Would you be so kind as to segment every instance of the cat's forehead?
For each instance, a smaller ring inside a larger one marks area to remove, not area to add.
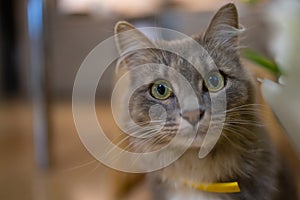
[[[241,66],[240,68],[240,63],[239,56],[235,52],[230,49],[226,49],[215,46],[211,43],[203,41],[200,37],[195,37],[176,41],[169,41],[164,44],[167,48],[172,50],[172,55],[163,53],[161,56],[168,56],[168,65],[179,70],[184,74],[190,72],[194,75],[195,71],[198,75],[200,73],[202,77],[206,77],[204,75],[213,70],[220,70],[227,74],[231,74],[233,76],[237,76],[244,72]],[[176,53],[179,56],[175,56]]]
[[[161,50],[159,54],[159,60],[164,60],[164,64],[174,69],[175,69],[188,79],[191,80],[195,78],[200,79],[208,72],[212,70],[217,70],[216,65],[211,63],[214,63],[206,50],[205,50],[198,42],[196,46],[190,43],[195,43],[195,41],[179,40],[181,41],[175,41],[167,42],[163,47],[169,46],[166,48]]]
[[[206,54],[207,54],[207,52],[205,48],[200,44],[200,42],[192,38],[188,38],[186,39],[169,41],[162,43],[159,42],[158,44],[158,48],[162,48],[164,50],[170,51],[174,54],[176,54],[178,55],[185,60],[196,59],[198,59]],[[176,58],[179,62],[181,62],[180,59]]]

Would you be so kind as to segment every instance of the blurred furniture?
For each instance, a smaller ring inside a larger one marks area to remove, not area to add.
[[[1,69],[0,76],[0,81],[4,96],[10,96],[14,95],[18,92],[19,88],[19,83],[20,85],[18,74],[19,76],[19,67],[17,64],[17,54],[16,47],[17,49],[16,40],[16,31],[17,33],[16,22],[15,11],[16,1],[12,0],[9,1],[5,0],[0,2],[0,60],[0,71]]]
[[[49,131],[49,112],[48,107],[49,98],[47,83],[46,70],[45,53],[45,29],[44,25],[45,19],[46,1],[40,0],[28,0],[27,12],[28,22],[28,28],[30,40],[30,77],[31,79],[30,90],[32,98],[33,118],[34,145],[35,151],[35,159],[37,164],[40,168],[44,169],[48,168],[50,162],[49,157],[49,140],[50,136]]]

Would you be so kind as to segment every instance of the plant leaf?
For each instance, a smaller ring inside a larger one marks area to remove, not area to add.
[[[254,51],[250,49],[245,49],[242,51],[242,55],[249,60],[253,62],[270,71],[277,76],[279,76],[283,73],[282,72],[280,69],[279,65],[275,62],[265,57]]]

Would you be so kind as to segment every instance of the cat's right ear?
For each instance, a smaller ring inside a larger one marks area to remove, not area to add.
[[[129,23],[125,21],[119,21],[115,26],[115,36],[116,42],[120,55],[122,56],[132,51],[142,49],[152,48],[155,46],[154,45],[144,34]]]

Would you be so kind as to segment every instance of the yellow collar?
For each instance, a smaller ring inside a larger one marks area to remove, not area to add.
[[[238,182],[233,182],[215,183],[208,183],[210,184],[202,183],[198,184],[194,182],[186,181],[184,181],[185,185],[187,185],[195,189],[201,190],[202,191],[220,193],[235,193],[240,192],[240,188],[238,184]]]

